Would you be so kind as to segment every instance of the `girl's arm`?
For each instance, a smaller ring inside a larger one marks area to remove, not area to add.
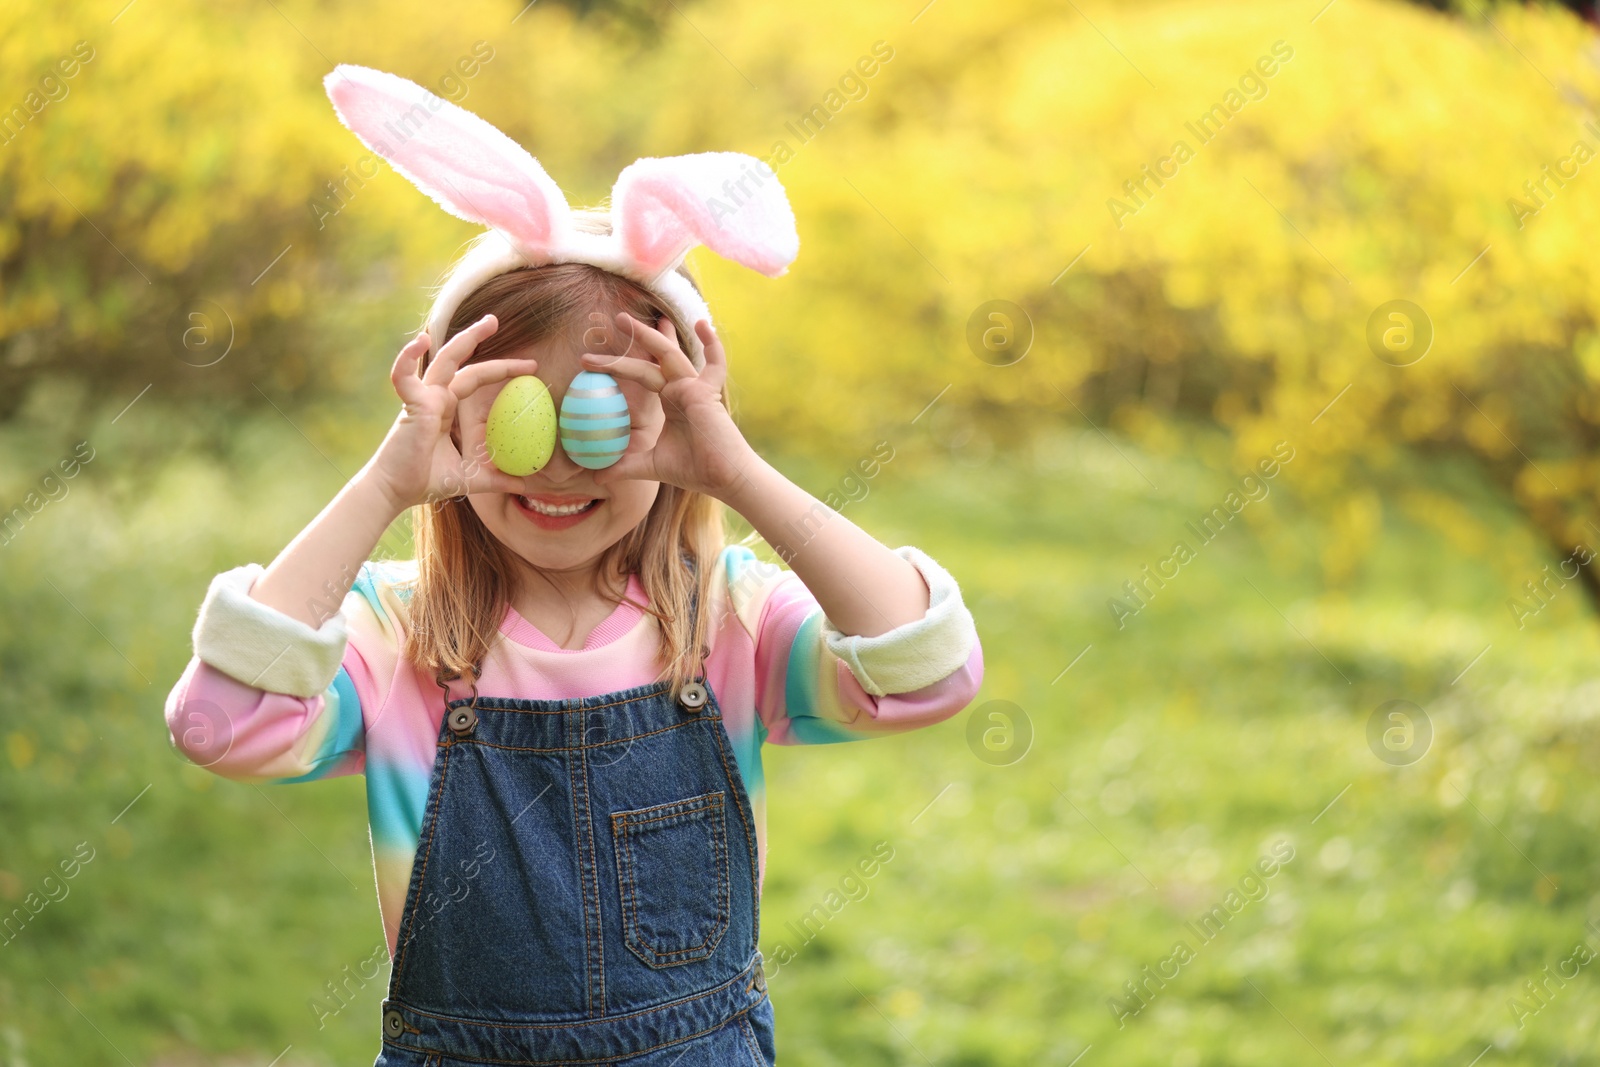
[[[461,448],[451,436],[458,401],[482,386],[535,370],[533,360],[491,360],[457,371],[479,342],[497,328],[492,315],[447,342],[421,378],[415,371],[429,344],[425,334],[415,338],[397,357],[390,377],[405,407],[374,456],[321,513],[264,569],[252,562],[214,577],[194,629],[194,659],[167,699],[166,718],[176,748],[194,762],[226,777],[257,781],[299,781],[360,771],[364,754],[364,703],[376,708],[399,654],[392,572],[365,562],[388,525],[407,507],[438,495],[517,490],[521,482],[486,464],[463,461],[462,454],[484,455],[482,422],[460,427]]]
[[[430,341],[425,333],[418,335],[398,354],[390,378],[405,407],[375,455],[327,507],[276,557],[249,591],[250,598],[316,628],[328,618],[327,604],[336,609],[387,528],[406,508],[432,498],[476,492],[518,492],[522,480],[502,473],[485,461],[463,459],[463,453],[484,457],[482,425],[462,428],[463,444],[459,450],[450,437],[458,401],[479,388],[536,370],[535,360],[491,360],[457,371],[479,342],[494,333],[498,324],[491,314],[457,334],[442,349],[419,380],[415,370]]]
[[[654,330],[623,312],[615,320],[648,358],[584,352],[583,362],[659,394],[661,430],[653,442],[633,440],[622,460],[595,476],[598,483],[644,477],[717,497],[744,517],[793,568],[833,622],[843,633],[871,637],[922,618],[930,606],[929,589],[914,566],[779,473],[758,455],[736,427],[721,399],[727,368],[723,347],[706,319],[694,326],[705,353],[704,366],[698,372],[678,345],[670,320],[663,317]],[[656,419],[636,419],[635,438],[643,437],[640,421],[653,425]]]
[[[762,724],[758,743],[811,744],[856,740],[915,730],[948,719],[970,703],[980,688],[984,672],[981,646],[955,580],[940,565],[910,545],[893,550],[897,558],[916,567],[932,594],[930,610],[923,618],[870,639],[842,634],[831,624],[817,600],[796,573],[759,560],[747,545],[732,545],[723,551],[718,579],[727,587],[724,601],[752,641],[748,682],[736,674],[718,679],[735,700],[750,699]]]
[[[844,634],[872,637],[923,618],[930,606],[930,590],[917,568],[832,508],[793,483],[747,446],[739,461],[741,477],[722,499],[753,527],[801,579],[835,627]]]

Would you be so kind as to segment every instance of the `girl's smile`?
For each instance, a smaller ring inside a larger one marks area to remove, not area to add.
[[[576,525],[591,515],[605,503],[603,498],[583,496],[545,494],[513,495],[512,499],[518,510],[537,526],[545,530],[563,530]]]

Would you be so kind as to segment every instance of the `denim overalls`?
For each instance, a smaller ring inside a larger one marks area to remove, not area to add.
[[[677,689],[663,682],[578,700],[529,700],[482,696],[448,699],[382,1017],[383,1046],[374,1067],[455,1067],[472,1064],[600,1064],[626,1067],[767,1067],[775,1062],[772,1011],[758,949],[757,855],[753,815],[713,693],[702,680]]]

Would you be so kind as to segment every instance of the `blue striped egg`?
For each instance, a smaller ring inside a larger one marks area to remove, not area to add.
[[[559,434],[562,448],[575,463],[589,469],[603,469],[616,463],[626,450],[630,435],[630,414],[626,400],[616,380],[608,374],[592,371],[582,371],[576,375],[568,386],[562,400],[559,416]]]

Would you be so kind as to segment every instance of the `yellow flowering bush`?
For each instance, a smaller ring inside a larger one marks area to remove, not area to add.
[[[586,8],[488,2],[385,14],[367,5],[135,4],[95,28],[41,0],[0,13],[4,101],[24,102],[76,47],[94,54],[0,149],[0,397],[43,372],[71,373],[124,397],[152,382],[206,404],[302,394],[381,405],[381,371],[426,302],[425,287],[474,228],[444,215],[365,151],[332,117],[319,80],[338,61],[398,71],[479,112],[531,149],[578,203],[601,201],[619,169],[637,156],[734,148],[772,162],[797,209],[803,250],[787,278],[772,283],[704,254],[695,256],[731,349],[740,412],[757,440],[804,438],[847,457],[939,422],[910,423],[937,396],[946,441],[1005,445],[1048,423],[1107,423],[1161,450],[1178,418],[1215,419],[1234,433],[1240,467],[1281,439],[1313,455],[1297,476],[1330,495],[1352,491],[1399,446],[1462,455],[1508,491],[1557,548],[1583,539],[1600,472],[1589,446],[1600,431],[1600,288],[1587,241],[1600,211],[1599,137],[1590,110],[1600,91],[1594,32],[1561,8],[1469,5],[1456,15],[1385,0],[1062,6],[1027,0],[894,11],[861,4]],[[968,341],[975,310],[997,298],[1022,307],[1015,360],[980,358]],[[211,368],[185,344],[214,327],[194,307],[225,323],[238,353]],[[1432,339],[1424,354],[1374,351],[1386,330]],[[1423,315],[1399,324],[1374,312],[1400,299]]]

